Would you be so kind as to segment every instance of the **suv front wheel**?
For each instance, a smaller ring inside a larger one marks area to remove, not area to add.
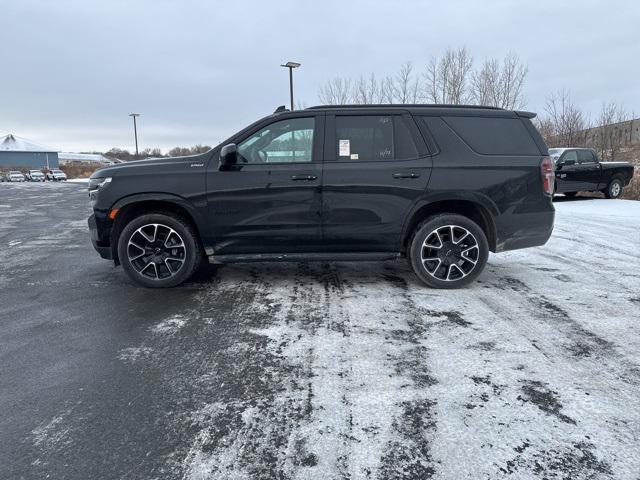
[[[477,224],[467,217],[455,214],[442,214],[430,218],[417,227],[409,245],[410,261],[414,271],[420,280],[430,287],[439,288],[457,288],[468,284],[478,277],[487,262],[489,249],[486,236],[481,228]]]
[[[159,288],[175,286],[187,280],[199,267],[203,254],[197,235],[192,226],[181,218],[170,214],[157,212],[143,215],[135,218],[126,225],[119,236],[118,245],[118,258],[128,276],[133,280],[146,287]]]

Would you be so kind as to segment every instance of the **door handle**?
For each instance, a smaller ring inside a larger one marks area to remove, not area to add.
[[[317,179],[317,176],[313,175],[292,175],[290,180],[299,181],[312,181]]]
[[[419,178],[420,176],[420,174],[411,172],[412,173],[394,173],[392,174],[393,178],[399,179],[410,178]]]

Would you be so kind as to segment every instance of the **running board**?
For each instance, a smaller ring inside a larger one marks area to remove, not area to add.
[[[263,262],[313,262],[336,261],[370,261],[393,260],[400,258],[402,255],[397,252],[363,252],[361,253],[277,253],[255,254],[235,254],[213,255],[208,256],[209,263],[214,264],[242,263]]]

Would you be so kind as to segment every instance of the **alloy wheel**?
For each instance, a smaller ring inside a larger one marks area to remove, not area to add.
[[[139,274],[150,279],[162,280],[172,277],[178,273],[185,263],[186,257],[186,246],[181,236],[173,228],[157,223],[145,225],[135,230],[128,240],[127,249],[128,261]]]
[[[480,249],[476,237],[466,228],[456,225],[446,225],[437,228],[427,235],[421,247],[421,260],[426,272],[435,279],[442,281],[456,281],[467,277],[474,269],[480,257]]]

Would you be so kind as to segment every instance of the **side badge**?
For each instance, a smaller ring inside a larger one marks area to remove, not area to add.
[[[190,164],[190,167],[203,167],[204,165],[204,163],[194,163]]]

